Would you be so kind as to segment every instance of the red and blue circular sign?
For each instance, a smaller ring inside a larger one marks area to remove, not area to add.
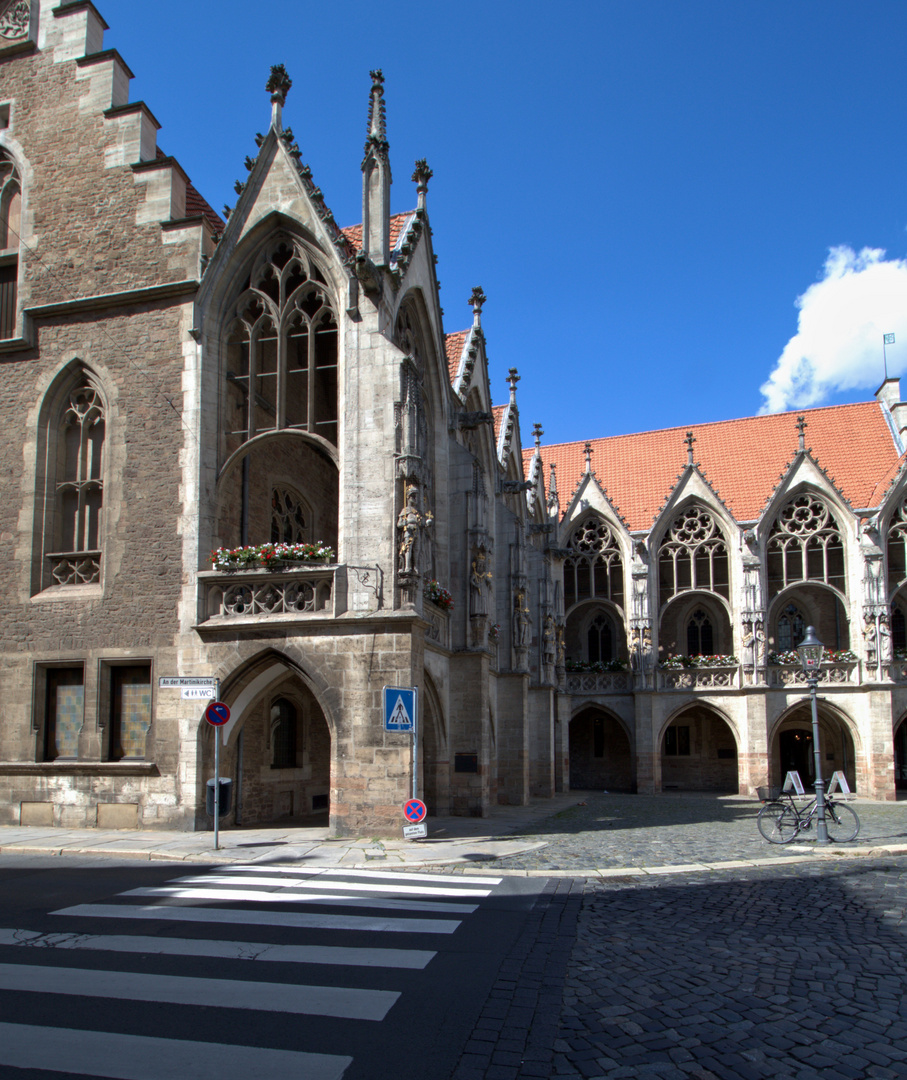
[[[224,702],[214,701],[209,704],[205,710],[205,716],[208,722],[215,726],[219,726],[228,722],[230,718],[230,709]]]
[[[425,804],[420,799],[412,799],[404,804],[404,813],[407,820],[413,823],[421,822],[425,817],[427,812]]]

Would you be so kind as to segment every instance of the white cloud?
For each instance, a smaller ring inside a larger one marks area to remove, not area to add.
[[[830,249],[822,277],[796,300],[799,309],[798,332],[789,340],[768,380],[759,388],[766,399],[760,413],[819,405],[833,392],[865,388],[873,392],[883,380],[882,334],[896,333],[896,344],[887,348],[889,376],[901,375],[907,356],[907,260],[885,260],[885,250],[865,248],[858,253],[846,245]]]

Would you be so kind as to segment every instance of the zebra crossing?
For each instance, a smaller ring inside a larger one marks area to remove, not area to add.
[[[0,1034],[0,1070],[24,1069],[126,1080],[237,1080],[241,1077],[299,1076],[311,1080],[340,1080],[354,1059],[337,1023],[379,1025],[405,994],[419,995],[417,978],[430,979],[429,966],[440,948],[491,895],[501,878],[378,871],[243,865],[177,877],[163,884],[128,889],[100,902],[80,903],[50,911],[51,929],[0,927],[0,998],[4,1003]],[[72,1023],[77,1017],[104,1018],[113,1008],[127,1031],[114,1024]],[[275,1014],[275,1023],[262,1021],[261,1014]]]

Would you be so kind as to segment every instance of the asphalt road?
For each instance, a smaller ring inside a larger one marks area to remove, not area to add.
[[[139,1080],[232,1080],[274,1076],[332,1080],[450,1080],[505,960],[518,945],[546,881],[535,879],[426,875],[337,871],[310,877],[291,867],[178,867],[73,858],[0,856],[0,1076],[26,1080],[94,1076]]]

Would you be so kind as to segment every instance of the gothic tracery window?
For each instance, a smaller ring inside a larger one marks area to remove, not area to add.
[[[17,315],[17,290],[19,239],[21,212],[21,183],[17,172],[12,162],[0,152],[0,339],[12,338],[15,334]]]
[[[100,393],[84,373],[65,398],[56,422],[51,421],[48,433],[48,523],[45,529],[44,548],[50,572],[42,585],[77,585],[94,583],[100,581],[101,533],[104,481],[105,410]]]
[[[564,563],[565,606],[569,608],[578,601],[592,598],[607,599],[622,608],[624,601],[623,566],[620,551],[613,530],[599,517],[589,517],[573,531],[568,542],[569,554]]]
[[[822,582],[845,593],[846,589],[843,543],[838,525],[829,508],[823,500],[814,494],[804,493],[790,500],[781,511],[773,526],[769,537],[767,558],[769,595],[774,596],[793,582],[806,581]]]
[[[706,612],[701,609],[696,609],[687,622],[687,656],[706,656],[714,654],[714,639],[712,623]]]
[[[778,619],[777,628],[777,638],[778,650],[783,652],[795,649],[805,637],[806,629],[806,622],[800,610],[793,604],[789,604],[783,610]]]
[[[337,439],[337,324],[325,278],[300,243],[284,237],[273,243],[258,260],[234,308],[227,330],[227,364],[226,425],[228,454],[256,435],[273,430],[294,429],[316,434],[336,445]]]
[[[272,543],[298,543],[309,539],[309,523],[307,519],[307,512],[301,499],[295,492],[287,488],[276,487],[272,489],[271,510],[271,534],[270,538]]]
[[[600,613],[590,623],[587,633],[588,662],[593,663],[599,662],[606,663],[616,657],[615,646],[615,637],[610,619]]]
[[[729,599],[729,575],[727,547],[723,536],[712,514],[703,507],[694,505],[680,512],[672,522],[659,551],[659,576],[660,600],[662,604],[679,593],[694,590],[707,590]]]

